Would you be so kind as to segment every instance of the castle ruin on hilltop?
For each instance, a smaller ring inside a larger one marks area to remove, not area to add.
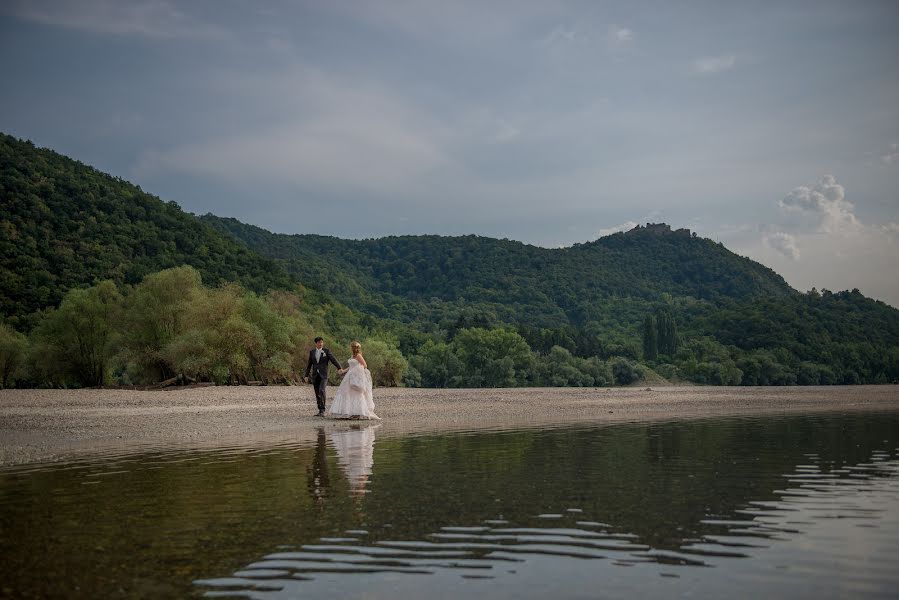
[[[636,227],[626,232],[626,235],[637,234],[644,232],[659,235],[680,235],[689,237],[691,234],[690,230],[686,228],[680,228],[676,230],[672,230],[670,225],[663,223],[647,223],[645,227],[638,224]]]

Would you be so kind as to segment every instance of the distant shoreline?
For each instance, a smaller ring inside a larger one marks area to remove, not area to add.
[[[181,388],[158,391],[111,389],[73,390],[0,390],[0,466],[69,460],[87,456],[118,455],[157,450],[211,448],[314,440],[319,428],[367,426],[369,421],[340,421],[315,417],[315,400],[310,386],[249,386]],[[787,414],[850,411],[899,411],[899,385],[881,386],[759,387],[543,388],[457,389],[380,388],[375,390],[376,411],[382,418],[377,436],[413,435],[466,430],[507,429],[624,422],[642,422],[722,416]],[[335,390],[330,387],[329,404]]]

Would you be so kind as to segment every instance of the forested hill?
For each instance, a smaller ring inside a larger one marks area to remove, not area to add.
[[[400,320],[439,340],[452,341],[457,332],[473,327],[488,329],[512,325],[536,353],[565,362],[563,351],[581,359],[624,357],[647,364],[666,377],[703,383],[763,385],[883,382],[899,379],[899,310],[863,296],[859,291],[798,293],[769,268],[733,253],[717,243],[665,225],[647,226],[564,249],[545,249],[515,242],[478,237],[405,236],[353,241],[313,235],[277,235],[239,221],[207,215],[200,218],[267,257],[282,261],[290,272],[366,313]],[[446,385],[446,376],[422,371],[424,385]],[[555,374],[547,380],[570,386],[577,378],[567,365],[568,375]],[[425,367],[413,355],[426,349],[400,342],[421,370]],[[662,323],[671,328],[666,344],[661,343]],[[445,361],[444,355],[428,346],[435,360]]]
[[[0,303],[3,315],[13,326],[28,328],[28,316],[40,309],[57,305],[69,289],[109,279],[121,284],[139,283],[146,274],[185,264],[195,267],[209,285],[234,280],[253,290],[290,287],[293,281],[279,263],[263,257],[180,209],[174,202],[165,202],[134,185],[59,154],[0,133]]]
[[[600,238],[594,242],[574,246],[568,254],[575,264],[590,264],[608,283],[608,292],[654,298],[662,291],[678,296],[689,296],[710,300],[782,297],[796,293],[777,272],[750,259],[735,254],[722,245],[683,230],[672,232],[664,225],[656,225],[648,228],[638,227],[633,230]]]
[[[639,303],[657,301],[664,296],[689,298],[717,305],[725,301],[797,295],[778,274],[709,240],[660,226],[658,230],[642,228],[567,248],[547,249],[510,241],[479,237],[406,236],[364,240],[351,240],[309,235],[277,235],[236,220],[204,215],[204,221],[246,243],[248,247],[268,257],[285,261],[288,269],[302,280],[314,281],[347,302],[347,295],[355,294],[373,309],[394,314],[404,301],[418,307],[411,313],[420,314],[422,304],[450,303],[481,306],[505,320],[552,328],[604,320],[611,306],[626,298]]]
[[[176,375],[214,381],[295,380],[310,337],[322,333],[343,344],[361,336],[374,363],[383,358],[382,381],[431,386],[601,385],[631,383],[653,370],[667,379],[719,384],[871,383],[899,380],[899,310],[865,297],[858,291],[799,293],[771,270],[708,240],[660,223],[566,248],[550,249],[483,237],[404,236],[354,241],[311,235],[278,235],[237,221],[208,215],[199,218],[124,181],[46,149],[0,133],[0,386],[13,379],[31,385],[91,385],[95,382],[152,382]],[[91,357],[105,357],[101,364],[82,365],[84,333],[106,336]],[[27,356],[28,374],[17,377],[8,356]],[[82,331],[75,320],[88,313],[94,324]],[[169,327],[171,314],[178,313],[179,332]],[[44,372],[49,363],[60,373]]]

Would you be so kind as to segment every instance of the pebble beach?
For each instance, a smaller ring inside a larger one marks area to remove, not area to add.
[[[194,449],[313,440],[321,428],[366,426],[368,422],[317,418],[313,392],[310,386],[185,387],[153,391],[110,389],[54,390],[0,390],[0,466],[71,460],[85,455],[118,454],[167,449]],[[505,429],[627,422],[642,422],[722,416],[811,413],[822,411],[899,411],[899,385],[879,386],[759,388],[697,387],[454,389],[381,388],[375,390],[378,436],[397,436],[468,430]]]

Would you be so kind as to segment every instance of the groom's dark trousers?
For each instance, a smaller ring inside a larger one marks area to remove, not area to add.
[[[317,360],[317,349],[313,348],[310,352],[309,359],[305,373],[307,377],[312,373],[312,382],[315,392],[317,407],[320,413],[325,411],[326,407],[326,390],[329,368],[329,363],[334,364],[339,370],[341,366],[327,348],[322,348],[322,353],[321,358]]]
[[[317,371],[313,378],[313,383],[318,410],[321,412],[325,411],[326,403],[326,397],[327,377],[322,377]]]

